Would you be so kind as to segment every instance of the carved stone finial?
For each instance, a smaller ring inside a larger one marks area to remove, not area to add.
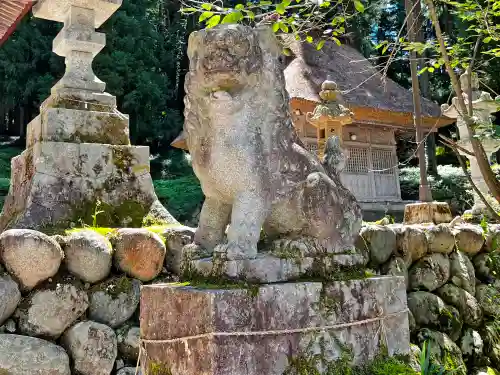
[[[312,115],[311,119],[316,120],[323,116],[327,116],[333,119],[333,118],[341,116],[352,116],[351,112],[348,108],[344,106],[344,102],[341,94],[336,83],[328,78],[321,84],[321,91],[319,92],[319,96],[323,102],[317,105]]]

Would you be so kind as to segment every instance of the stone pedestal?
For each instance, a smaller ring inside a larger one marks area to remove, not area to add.
[[[64,27],[54,40],[53,49],[55,53],[66,58],[66,72],[60,81],[52,88],[50,97],[42,104],[39,115],[28,125],[26,150],[12,161],[12,172],[11,185],[0,220],[0,230],[14,227],[25,228],[67,227],[72,224],[92,224],[94,215],[99,226],[141,226],[144,221],[171,223],[177,222],[159,202],[155,194],[149,170],[149,151],[147,147],[131,146],[129,138],[129,117],[117,111],[115,97],[104,92],[105,84],[96,77],[92,69],[92,61],[105,45],[105,35],[94,31],[119,8],[122,0],[39,0],[33,8],[33,13],[37,17],[65,23]]]
[[[435,223],[433,224],[449,223],[453,219],[449,205],[445,202],[420,202],[416,203],[408,204],[405,206],[404,217],[404,224],[412,224]]]
[[[246,289],[223,287],[216,289],[203,287],[162,284],[143,286],[141,297],[141,336],[144,348],[141,359],[143,375],[166,373],[174,375],[281,375],[292,365],[294,357],[309,362],[315,355],[318,370],[323,374],[327,365],[344,355],[352,355],[354,365],[366,362],[386,348],[389,355],[409,353],[409,332],[404,277],[378,277],[369,279],[342,281],[329,283],[309,282],[263,285]]]

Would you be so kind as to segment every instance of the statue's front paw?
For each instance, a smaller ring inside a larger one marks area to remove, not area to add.
[[[235,243],[226,243],[228,244],[219,245],[214,249],[214,253],[220,254],[224,259],[229,260],[253,259],[257,257],[257,249],[246,249],[242,247]]]
[[[192,260],[206,258],[211,256],[211,253],[199,245],[195,243],[191,243],[186,245],[182,248],[182,258]]]

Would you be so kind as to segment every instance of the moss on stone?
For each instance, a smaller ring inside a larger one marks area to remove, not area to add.
[[[179,287],[191,287],[204,290],[246,290],[251,297],[256,297],[259,293],[260,285],[240,281],[222,280],[219,282],[217,282],[203,278],[189,281],[177,282],[169,284],[168,285]]]
[[[180,225],[172,224],[166,224],[162,225],[158,225],[144,226],[144,230],[145,229],[153,233],[157,234],[165,245],[167,244],[167,240],[164,234],[167,229],[171,228],[180,227]]]
[[[312,281],[344,281],[361,279],[365,279],[372,276],[371,274],[367,273],[367,269],[363,266],[357,265],[345,266],[337,263],[331,258],[338,254],[332,254],[324,257],[315,257],[313,260],[313,264],[310,272],[305,276],[299,279],[305,281],[307,280]]]
[[[352,356],[346,352],[341,352],[341,356],[337,360],[329,361],[319,355],[300,355],[289,357],[289,365],[283,375],[417,375],[417,373],[405,362],[400,358],[396,357],[391,357],[384,355],[380,355],[368,363],[358,366],[354,366],[352,362]],[[318,370],[322,367],[322,371]]]
[[[110,204],[102,201],[99,207],[100,212],[97,216],[94,224],[93,215],[95,215],[98,198],[96,193],[96,201],[85,201],[73,209],[73,217],[69,221],[83,227],[90,226],[99,228],[104,227],[131,227],[138,228],[142,227],[143,219],[146,215],[148,210],[144,205],[132,199],[122,201],[117,205]],[[69,226],[66,222],[66,228]]]
[[[91,288],[91,292],[96,292],[101,291],[108,295],[113,299],[119,298],[120,294],[128,294],[134,287],[132,279],[125,276],[120,276],[122,277],[112,279],[96,285]]]
[[[112,152],[112,159],[113,163],[120,172],[129,174],[131,172],[130,168],[131,168],[135,158],[131,151],[129,147],[117,146],[111,146]]]
[[[172,371],[171,370],[167,365],[156,362],[150,362],[148,366],[148,375],[172,375]]]
[[[108,113],[96,116],[96,119],[99,123],[99,128],[97,129],[90,124],[87,126],[83,126],[82,129],[94,129],[93,133],[77,130],[66,140],[73,143],[93,143],[117,145],[130,145],[128,134],[126,130],[127,126],[123,119],[115,115]],[[89,122],[93,119],[89,118]]]
[[[85,226],[86,227],[67,229],[65,232],[66,235],[70,235],[73,233],[75,233],[88,230],[93,231],[105,237],[111,237],[115,234],[118,229],[118,228],[103,227],[99,227]]]

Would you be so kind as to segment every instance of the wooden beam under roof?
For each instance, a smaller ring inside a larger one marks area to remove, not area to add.
[[[32,6],[34,1],[30,0],[0,0],[0,46],[4,43],[13,32],[18,24],[22,19],[30,10]]]

